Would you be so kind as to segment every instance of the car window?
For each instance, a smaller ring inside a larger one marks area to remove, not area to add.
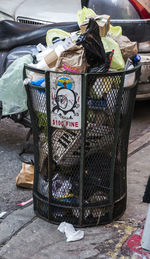
[[[109,14],[111,17],[111,19],[138,19],[140,18],[137,12],[130,2],[127,0],[89,0],[88,3],[88,7],[93,9],[97,14]]]

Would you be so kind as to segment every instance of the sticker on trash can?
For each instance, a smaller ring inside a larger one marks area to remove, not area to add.
[[[59,74],[55,74],[51,73],[50,80],[50,91],[51,113],[51,126],[58,128],[77,129],[81,129],[81,76],[79,75],[73,75]]]

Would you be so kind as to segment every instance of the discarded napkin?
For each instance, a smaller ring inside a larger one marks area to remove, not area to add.
[[[66,240],[67,242],[76,241],[82,239],[84,236],[84,231],[80,230],[76,231],[73,226],[74,225],[64,222],[63,222],[58,226],[58,230],[62,233],[65,233],[67,240]]]

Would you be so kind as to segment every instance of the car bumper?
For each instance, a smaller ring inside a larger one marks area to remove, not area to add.
[[[139,54],[141,57],[141,74],[138,86],[136,98],[137,100],[141,100],[150,99],[150,53],[139,53]]]

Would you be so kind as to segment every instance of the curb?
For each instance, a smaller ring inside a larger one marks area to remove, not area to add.
[[[128,157],[129,157],[134,154],[148,145],[150,145],[150,131],[147,131],[143,133],[141,134],[143,135],[139,135],[136,139],[129,141],[128,152]]]
[[[14,211],[10,214],[4,218],[0,225],[0,246],[2,246],[16,234],[19,230],[23,228],[34,220],[36,217],[33,210],[33,205],[30,205],[30,206],[20,209],[18,209]]]

